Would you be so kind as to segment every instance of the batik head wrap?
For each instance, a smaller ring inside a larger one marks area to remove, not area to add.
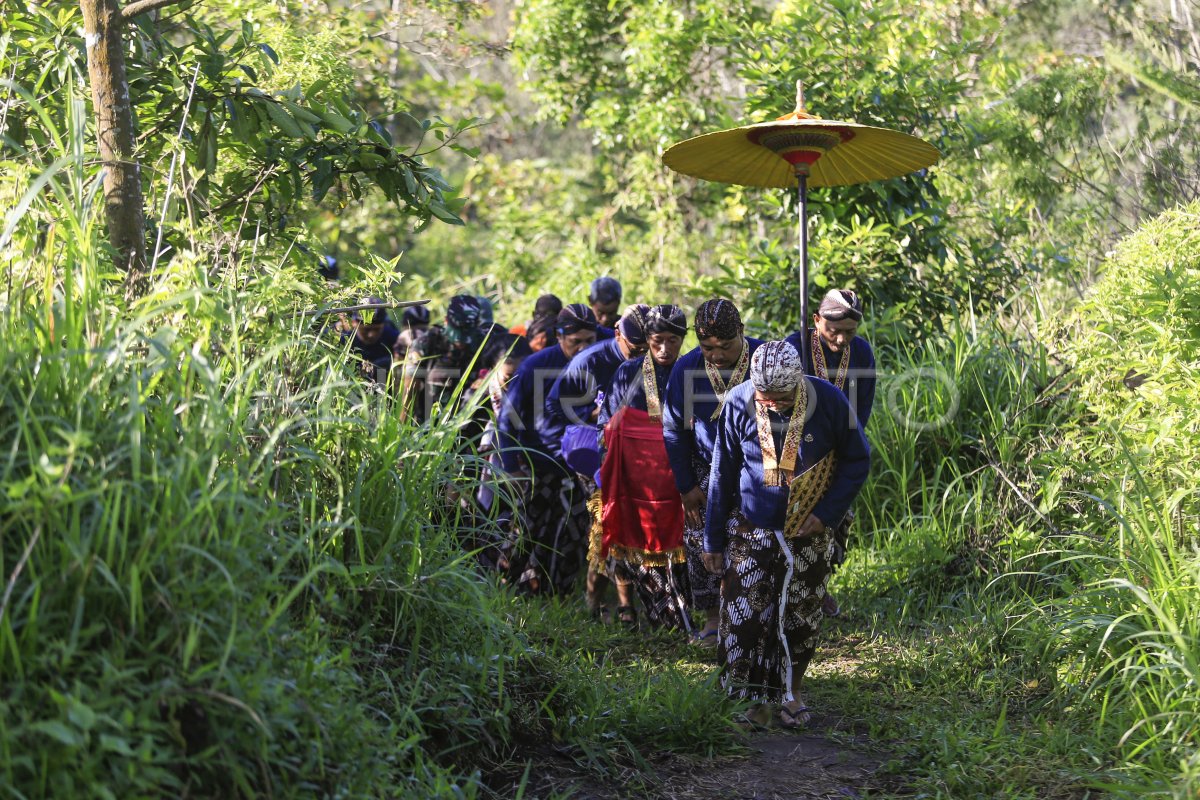
[[[818,309],[818,313],[822,318],[832,321],[839,321],[845,319],[859,321],[863,320],[862,303],[861,299],[854,291],[843,289],[832,289],[827,292]]]
[[[388,320],[387,310],[383,308],[376,308],[372,309],[362,309],[351,312],[351,319],[367,324],[381,324]],[[385,302],[380,298],[371,296],[363,298],[359,301],[359,305],[381,305]]]
[[[647,334],[646,327],[650,306],[643,304],[635,304],[627,307],[623,315],[617,323],[616,330],[628,343],[639,346],[645,344]]]
[[[557,328],[560,335],[568,335],[583,330],[596,331],[598,323],[594,312],[587,305],[579,303],[573,303],[560,310],[557,319]]]
[[[482,316],[482,310],[478,298],[470,295],[455,295],[449,302],[446,314],[446,336],[453,344],[463,344],[470,346],[477,344],[482,340],[482,332],[480,328]]]
[[[711,299],[701,304],[697,310],[694,326],[698,339],[704,339],[714,337],[723,340],[738,338],[742,332],[742,321],[738,309],[731,301],[724,299]]]
[[[484,328],[489,328],[494,322],[494,308],[492,303],[486,296],[476,296],[480,307],[479,327]]]
[[[755,390],[765,392],[782,392],[795,390],[803,376],[802,364],[799,354],[791,344],[785,341],[770,341],[761,345],[752,355],[750,367],[750,376]]]
[[[647,335],[658,333],[668,333],[683,337],[687,332],[686,316],[681,308],[675,305],[658,305],[651,308],[647,314],[646,323],[646,331]]]

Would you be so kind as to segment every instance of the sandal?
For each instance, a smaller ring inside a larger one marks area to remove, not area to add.
[[[612,621],[612,613],[608,606],[603,603],[589,609],[591,619],[596,622],[603,625],[609,625]]]
[[[637,609],[632,606],[617,606],[615,611],[616,615],[616,620],[626,627],[631,628],[637,627]]]
[[[811,719],[811,709],[805,705],[801,705],[794,709],[790,709],[786,704],[780,706],[779,717],[781,727],[788,729],[795,729],[803,727],[807,725]]]
[[[839,604],[832,594],[827,593],[822,600],[822,610],[825,616],[830,618],[834,618],[839,616],[841,612]]]
[[[718,629],[712,629],[706,632],[693,635],[690,640],[691,644],[710,647],[717,645]]]

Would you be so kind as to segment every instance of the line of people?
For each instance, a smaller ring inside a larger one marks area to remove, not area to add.
[[[814,652],[822,618],[838,613],[826,581],[845,555],[853,501],[867,477],[870,449],[864,434],[875,396],[875,365],[870,345],[855,333],[862,318],[861,300],[847,289],[827,293],[808,327],[782,340],[765,342],[746,336],[739,309],[728,299],[710,299],[697,307],[691,328],[680,306],[632,304],[619,316],[621,285],[604,277],[592,284],[588,303],[562,304],[550,295],[539,299],[532,321],[508,331],[494,324],[477,299],[464,295],[451,299],[444,324],[419,333],[408,349],[403,385],[410,401],[423,382],[425,400],[446,400],[446,387],[456,382],[465,391],[486,391],[481,451],[491,464],[475,502],[501,524],[502,536],[479,545],[484,564],[525,594],[568,594],[585,575],[587,605],[596,619],[609,620],[609,583],[618,598],[612,618],[631,627],[646,623],[680,628],[700,644],[715,645],[726,691],[752,701],[750,722],[763,723],[775,713],[783,726],[802,726],[809,717],[798,688]],[[495,501],[500,484],[519,487],[519,502],[504,510]],[[696,333],[697,347],[681,354],[689,329]]]

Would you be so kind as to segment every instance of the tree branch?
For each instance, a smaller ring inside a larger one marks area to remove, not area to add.
[[[130,20],[138,15],[162,8],[168,6],[177,4],[186,0],[138,0],[126,6],[121,11],[121,18],[126,21]]]

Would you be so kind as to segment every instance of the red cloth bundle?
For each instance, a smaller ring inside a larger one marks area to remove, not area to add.
[[[612,554],[619,559],[656,564],[683,560],[684,513],[665,448],[661,423],[641,410],[626,406],[611,419],[605,429],[606,455],[601,470],[603,508],[602,523],[603,532],[602,555]]]

